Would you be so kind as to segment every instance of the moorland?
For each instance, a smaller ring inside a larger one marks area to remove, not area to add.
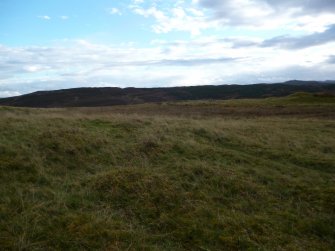
[[[3,106],[0,110],[0,250],[331,250],[335,248],[335,96],[322,94],[297,93],[286,97],[275,98],[216,101],[211,100],[150,103],[122,106],[67,108],[22,108]]]

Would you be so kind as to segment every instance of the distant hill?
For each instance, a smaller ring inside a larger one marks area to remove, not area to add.
[[[284,83],[266,84],[240,85],[201,86],[160,88],[118,88],[114,87],[94,88],[78,88],[48,91],[40,91],[20,96],[0,99],[0,105],[5,106],[32,107],[84,107],[107,106],[133,104],[152,102],[160,102],[186,100],[196,100],[215,99],[219,100],[226,99],[256,98],[275,97],[286,96],[297,92],[324,93],[335,94],[335,81],[325,81],[321,82],[315,81],[303,81],[293,80]]]

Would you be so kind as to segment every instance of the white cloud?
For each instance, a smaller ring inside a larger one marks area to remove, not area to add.
[[[170,2],[162,1],[148,1],[148,2],[133,0],[130,8],[133,12],[146,18],[153,18],[155,22],[152,26],[152,30],[156,33],[167,33],[173,31],[183,31],[191,33],[193,35],[199,35],[202,31],[210,29],[224,29],[234,27],[242,27],[250,29],[265,30],[269,31],[280,29],[287,32],[302,32],[311,33],[324,31],[327,27],[335,22],[335,11],[330,11],[335,9],[334,4],[327,0],[322,3],[322,1],[312,0],[306,5],[303,1],[293,0],[276,1],[268,0],[203,0],[183,1]]]
[[[20,94],[23,94],[17,91],[0,91],[0,98],[10,97],[22,95]]]
[[[162,86],[247,83],[279,81],[295,78],[300,79],[313,79],[317,80],[334,79],[335,64],[329,58],[331,51],[335,51],[335,43],[329,43],[297,50],[288,50],[271,47],[264,48],[256,46],[250,47],[234,47],[234,42],[243,39],[234,37],[222,39],[204,36],[192,39],[172,42],[164,41],[153,41],[150,47],[143,48],[132,45],[111,45],[95,44],[85,40],[68,41],[65,43],[49,47],[16,47],[0,46],[0,58],[5,59],[0,62],[0,92],[16,92],[25,93],[42,89],[55,89],[84,86],[99,86],[102,82],[104,85],[125,87],[130,86],[145,87]]]
[[[28,72],[37,72],[42,70],[43,68],[42,66],[38,65],[26,65],[23,67],[23,71],[24,70]]]
[[[63,20],[66,20],[70,18],[67,16],[61,16],[59,17]]]
[[[157,2],[149,7],[143,7],[139,4],[134,4],[130,6],[133,12],[146,18],[153,18],[155,21],[151,28],[156,33],[167,33],[173,31],[184,31],[189,32],[193,35],[199,35],[202,30],[212,27],[216,27],[216,22],[206,19],[205,15],[202,10],[194,7],[186,6],[183,1],[178,1],[175,5],[165,9],[157,7]]]
[[[280,1],[274,0],[227,0],[223,1],[217,0],[198,0],[197,3],[211,12],[212,16],[212,19],[219,21],[222,26],[240,26],[251,27],[261,29],[280,29],[299,30],[309,32],[319,32],[324,31],[326,27],[334,23],[335,17],[335,5],[333,0],[326,0],[322,1],[318,0],[309,0],[307,4],[303,1],[295,0],[284,0]]]
[[[38,18],[45,20],[50,20],[51,18],[51,17],[47,15],[42,15],[44,16],[38,16]]]
[[[108,10],[109,14],[114,15],[122,15],[122,12],[117,8],[111,8]]]

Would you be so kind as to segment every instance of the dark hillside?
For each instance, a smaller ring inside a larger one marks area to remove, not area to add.
[[[152,102],[159,102],[189,100],[201,100],[216,99],[220,100],[227,99],[255,98],[274,97],[286,96],[298,92],[321,93],[326,93],[335,94],[335,85],[324,82],[319,82],[311,81],[305,82],[296,80],[283,83],[273,84],[237,85],[205,86],[180,87],[162,88],[126,88],[124,89],[112,87],[104,88],[79,88],[49,91],[42,91],[15,97],[0,99],[0,105],[7,106],[32,107],[84,107],[107,106],[131,104],[136,104]]]

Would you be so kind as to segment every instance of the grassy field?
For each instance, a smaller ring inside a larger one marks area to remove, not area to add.
[[[260,100],[249,100],[185,102],[97,108],[46,109],[35,109],[0,107],[0,250],[335,250],[335,98],[300,93],[286,98],[275,98]]]

